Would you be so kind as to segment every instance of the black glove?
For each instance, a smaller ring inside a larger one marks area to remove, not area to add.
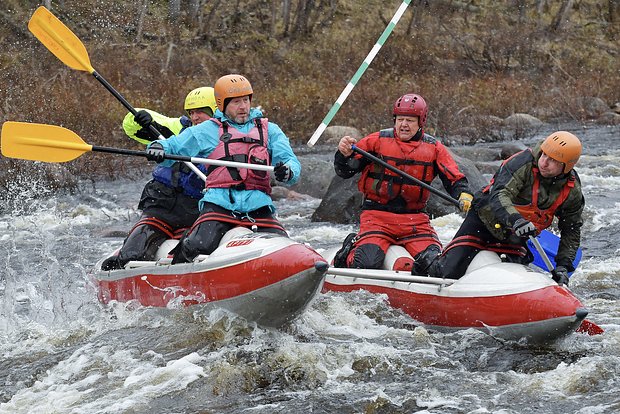
[[[149,145],[146,151],[146,156],[147,160],[152,161],[156,161],[154,162],[161,163],[165,158],[165,154],[164,149],[162,144],[158,142],[154,142]]]
[[[523,238],[527,238],[530,236],[537,236],[537,230],[533,223],[523,218],[518,218],[515,222],[512,227],[515,234],[519,237]]]
[[[558,283],[558,285],[562,286],[563,285],[568,286],[569,282],[569,280],[568,271],[566,267],[562,266],[557,266],[552,272],[552,277],[554,281]]]
[[[281,162],[280,162],[275,166],[274,171],[275,179],[281,182],[288,182],[293,176],[293,174],[289,166]]]
[[[139,110],[134,117],[134,121],[139,124],[142,128],[147,128],[147,130],[149,126],[153,121],[153,119],[151,115],[145,110]]]

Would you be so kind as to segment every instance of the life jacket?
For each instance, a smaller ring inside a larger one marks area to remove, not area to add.
[[[533,167],[532,172],[534,175],[534,183],[532,187],[532,199],[530,204],[526,205],[516,205],[514,206],[523,217],[533,223],[539,231],[541,231],[551,226],[555,212],[559,207],[567,198],[571,190],[575,184],[575,177],[571,174],[555,201],[546,209],[540,209],[538,206],[538,191],[540,183],[538,167]]]
[[[152,174],[154,180],[174,189],[178,192],[182,192],[184,194],[193,198],[202,199],[205,182],[198,176],[187,166],[181,162],[175,162],[172,166],[166,167],[160,165],[156,166]],[[204,173],[206,174],[206,168],[202,165],[196,166]]]
[[[184,194],[193,198],[200,199],[202,198],[205,184],[201,177],[197,176],[188,166],[181,162],[177,162],[170,166],[165,166],[157,165],[152,173],[153,179]],[[192,126],[191,120],[185,116],[178,119],[182,126],[177,135],[188,127]],[[206,174],[207,169],[203,164],[197,165],[199,170]]]
[[[247,133],[243,133],[235,128],[226,121],[222,122],[218,119],[213,118],[209,120],[219,125],[220,141],[208,158],[212,159],[262,165],[270,165],[270,158],[267,147],[268,143],[268,118],[253,118],[254,127]],[[207,170],[207,188],[229,188],[241,190],[261,190],[270,196],[271,192],[270,178],[268,172],[249,169],[220,166],[210,166]]]
[[[364,195],[366,199],[382,204],[386,204],[400,196],[406,203],[409,210],[421,210],[425,207],[430,195],[429,191],[415,184],[377,164],[373,163],[365,168],[358,183],[358,188]],[[427,135],[423,136],[418,145],[414,150],[415,158],[411,159],[411,154],[404,154],[394,134],[394,128],[379,131],[379,138],[384,140],[381,144],[381,151],[378,155],[382,160],[421,181],[430,185],[436,174],[435,169],[436,154],[435,139]]]
[[[539,168],[533,165],[532,171],[534,182],[532,188],[531,200],[529,204],[525,205],[514,205],[515,209],[527,220],[534,224],[539,232],[551,226],[556,211],[568,197],[571,190],[575,184],[575,178],[573,174],[570,175],[567,181],[564,185],[555,201],[546,209],[539,208],[538,203],[540,180]],[[495,179],[491,179],[489,185],[483,189],[483,193],[489,193]],[[502,163],[502,165],[512,158],[512,156]]]

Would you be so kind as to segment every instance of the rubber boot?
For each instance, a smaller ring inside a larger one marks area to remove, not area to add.
[[[411,272],[413,276],[414,275],[424,276],[428,275],[428,270],[431,266],[438,258],[441,252],[441,248],[437,245],[433,244],[428,246],[425,250],[421,252],[414,257],[414,262],[413,267]]]
[[[119,261],[119,259],[117,255],[116,255],[109,257],[104,260],[101,266],[101,270],[105,271],[109,271],[113,270],[122,269],[122,267]]]
[[[343,242],[341,249],[337,251],[334,257],[333,262],[334,267],[341,268],[347,268],[347,259],[354,245],[354,242],[357,235],[356,233],[349,233]]]

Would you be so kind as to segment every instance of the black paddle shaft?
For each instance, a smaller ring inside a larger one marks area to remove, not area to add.
[[[414,177],[406,173],[391,165],[377,157],[353,145],[352,150],[356,152],[370,160],[399,175],[404,178],[428,190],[436,195],[453,204],[457,207],[461,207],[460,206],[459,202],[450,196],[439,191],[433,187]]]
[[[101,76],[97,71],[93,71],[92,74],[100,83],[120,101],[125,107],[127,109],[135,116],[137,112],[133,106],[110,84],[108,83],[106,79]],[[161,133],[151,124],[149,124],[149,129],[160,139],[164,139]]]
[[[147,155],[146,151],[133,150],[112,148],[108,147],[92,146],[91,150],[95,152],[101,152],[117,154],[136,156],[142,157],[146,157]],[[187,162],[191,162],[192,158],[188,156],[177,155],[171,154],[165,154],[163,158],[170,160]]]

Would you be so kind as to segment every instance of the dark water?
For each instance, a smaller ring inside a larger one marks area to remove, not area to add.
[[[582,247],[585,254],[570,286],[591,311],[589,318],[607,331],[598,337],[576,334],[544,348],[502,341],[473,330],[446,334],[428,331],[388,305],[385,297],[364,293],[320,294],[302,317],[284,330],[262,330],[224,311],[205,314],[192,308],[167,312],[142,308],[131,303],[101,307],[89,277],[94,262],[121,244],[122,237],[103,237],[112,229],[126,231],[138,217],[135,206],[145,179],[85,185],[77,195],[54,195],[43,201],[24,194],[22,208],[0,218],[0,413],[417,413],[620,413],[620,251],[620,129],[604,127],[572,129],[585,143],[585,153],[578,166],[587,201]],[[354,227],[308,221],[319,200],[311,198],[277,203],[282,220],[294,238],[321,250],[339,243]],[[460,216],[453,214],[433,221],[442,240],[448,241],[460,224]]]

